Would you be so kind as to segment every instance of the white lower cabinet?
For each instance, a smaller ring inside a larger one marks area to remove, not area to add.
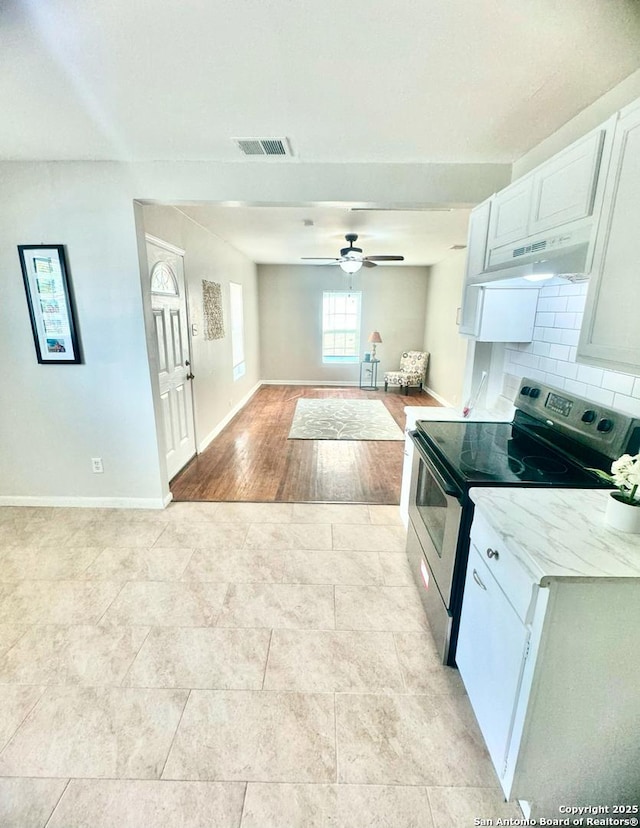
[[[456,657],[457,664],[494,765],[499,773],[503,772],[511,734],[516,700],[518,696],[529,639],[529,631],[519,618],[481,557],[477,548],[471,548],[465,586],[464,601]],[[478,630],[484,631],[482,637],[477,634]]]
[[[476,508],[464,595],[456,660],[472,706],[506,798],[528,804],[532,818],[562,818],[560,807],[594,805],[616,807],[640,804],[640,578],[548,576],[530,564],[516,546],[519,527],[514,525],[508,544],[493,530],[483,514]],[[541,562],[554,552],[543,548],[545,533],[540,531]]]

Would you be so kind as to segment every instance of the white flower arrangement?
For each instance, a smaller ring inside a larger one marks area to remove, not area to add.
[[[634,456],[627,454],[623,455],[612,463],[611,475],[597,469],[591,469],[601,478],[618,488],[619,494],[614,495],[616,499],[629,505],[640,507],[640,453]]]

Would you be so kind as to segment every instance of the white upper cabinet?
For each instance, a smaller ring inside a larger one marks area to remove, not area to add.
[[[538,288],[501,287],[487,287],[480,285],[466,285],[461,321],[459,332],[474,338],[478,341],[493,342],[528,342],[532,341],[539,292]]]
[[[481,286],[470,284],[466,282],[463,289],[462,302],[459,321],[459,333],[466,336],[477,337],[479,332],[482,295]]]
[[[488,242],[489,250],[527,237],[533,189],[533,180],[532,176],[527,177],[514,183],[495,195],[492,207],[492,211],[489,229]]]
[[[485,265],[488,232],[493,200],[493,196],[475,207],[471,212],[469,220],[466,266],[466,277],[467,281],[483,272]]]
[[[484,270],[489,227],[494,211],[494,196],[479,205],[470,213],[466,266],[466,277],[463,291],[459,333],[472,337],[480,341],[513,342],[531,341],[539,291],[535,289],[505,288],[496,287],[486,288],[473,282]]]
[[[494,196],[489,227],[485,268],[494,269],[517,263],[537,253],[559,251],[566,245],[589,241],[594,213],[600,203],[597,199],[599,176],[607,132],[613,123],[609,120]]]
[[[577,356],[578,361],[640,375],[640,326],[638,314],[640,297],[640,100],[621,111],[615,131],[609,171],[606,182],[602,212],[595,243],[593,265]]]
[[[532,235],[557,227],[563,224],[590,216],[592,212],[605,133],[603,128],[589,134],[552,158],[536,170],[533,176],[533,196],[528,232]]]
[[[487,245],[487,239],[493,196],[474,208],[470,213],[467,246],[465,281],[463,288],[462,303],[459,326],[459,333],[470,336],[477,336],[480,321],[479,316],[480,307],[479,303],[481,295],[480,291],[472,285],[474,278],[483,272],[485,261]]]

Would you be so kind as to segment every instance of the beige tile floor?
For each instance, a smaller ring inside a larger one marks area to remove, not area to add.
[[[517,807],[505,804],[457,672],[440,665],[404,555],[404,533],[395,508],[338,505],[178,503],[161,512],[86,509],[0,508],[0,827],[5,828],[285,828],[465,828],[477,818],[520,817]]]

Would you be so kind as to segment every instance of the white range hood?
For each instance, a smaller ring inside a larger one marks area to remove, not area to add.
[[[584,275],[587,268],[587,261],[592,231],[592,221],[586,221],[579,226],[564,232],[555,231],[545,236],[532,237],[510,246],[501,247],[490,251],[487,257],[487,266],[484,272],[469,281],[473,284],[484,284],[511,279],[529,278],[533,281],[540,279],[546,274],[567,276],[576,280]]]

